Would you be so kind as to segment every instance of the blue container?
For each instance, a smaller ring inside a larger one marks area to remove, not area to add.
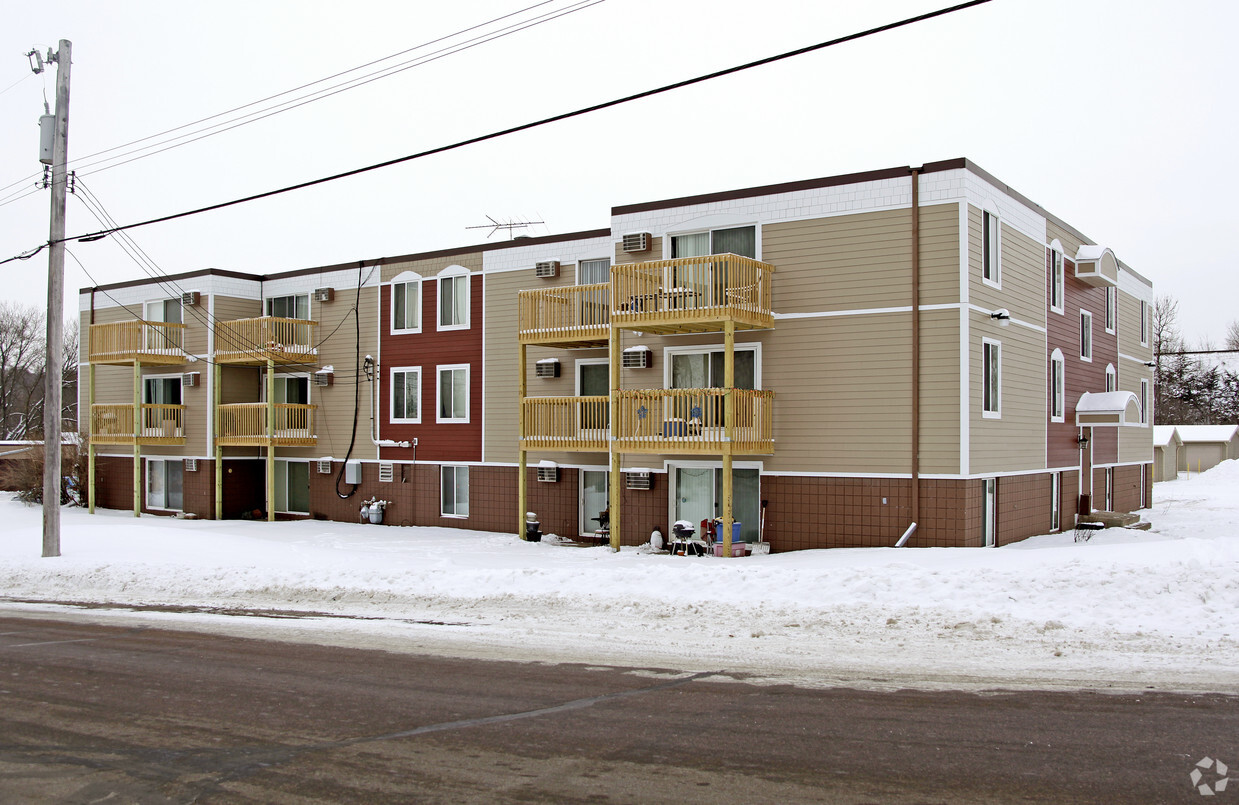
[[[733,521],[732,532],[732,540],[733,544],[741,541],[741,523],[737,521]]]

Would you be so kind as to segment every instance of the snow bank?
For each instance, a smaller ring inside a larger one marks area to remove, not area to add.
[[[396,528],[310,521],[279,523],[184,521],[110,511],[91,516],[78,509],[62,509],[62,557],[41,559],[40,510],[10,501],[0,502],[0,594],[9,599],[8,610],[47,610],[18,602],[35,600],[321,613],[322,618],[245,620],[205,614],[161,615],[181,627],[258,631],[269,636],[471,656],[720,671],[756,678],[812,684],[1140,687],[1232,691],[1239,689],[1238,628],[1233,623],[1239,598],[1239,461],[1227,461],[1202,475],[1156,485],[1151,532],[1108,530],[1076,545],[1070,533],[1042,536],[1000,549],[859,549],[797,552],[725,561],[523,542],[510,535],[431,528]],[[92,617],[117,617],[95,609]]]

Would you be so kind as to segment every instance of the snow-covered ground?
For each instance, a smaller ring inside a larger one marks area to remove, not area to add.
[[[185,521],[107,511],[92,517],[79,509],[62,509],[62,557],[41,559],[41,510],[5,499],[0,507],[0,613],[86,618],[454,656],[612,665],[681,671],[713,670],[743,678],[798,684],[897,687],[1074,687],[1239,691],[1239,462],[1231,460],[1202,475],[1155,485],[1151,532],[1109,530],[1077,545],[1070,533],[1044,536],[999,549],[858,549],[810,551],[727,560],[525,543],[510,535],[428,528],[395,528],[311,521],[276,523]],[[109,603],[116,607],[84,608],[32,601]],[[279,610],[264,616],[237,617],[235,610]],[[159,609],[131,609],[122,605],[159,605]]]

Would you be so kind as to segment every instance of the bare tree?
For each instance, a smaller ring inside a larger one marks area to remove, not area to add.
[[[63,355],[61,376],[62,388],[62,431],[66,433],[78,431],[78,365],[80,358],[80,322],[75,316],[66,320],[63,332]]]
[[[1183,341],[1179,332],[1177,320],[1178,314],[1178,301],[1169,295],[1157,295],[1152,308],[1152,330],[1154,354],[1156,360],[1163,354],[1183,350]]]
[[[1233,320],[1230,324],[1225,335],[1225,348],[1229,350],[1234,350],[1239,351],[1239,320]]]
[[[35,431],[41,431],[41,405],[43,394],[43,372],[46,364],[44,352],[44,314],[36,307],[0,301],[0,435],[9,440],[29,438]]]

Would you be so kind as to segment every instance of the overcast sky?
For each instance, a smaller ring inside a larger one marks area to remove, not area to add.
[[[1105,246],[1179,302],[1184,335],[1220,342],[1228,323],[1239,318],[1239,284],[1234,265],[1239,198],[1230,161],[1239,120],[1235,99],[1239,3],[1201,0],[995,0],[976,8],[628,105],[315,188],[131,232],[138,243],[166,274],[209,267],[265,273],[486,242],[485,218],[546,221],[526,231],[535,235],[608,227],[611,206],[965,156]],[[929,0],[762,0],[605,0],[539,25],[233,130],[115,167],[80,158],[255,101],[523,9],[536,0],[471,0],[459,3],[214,1],[210,3],[64,1],[8,4],[0,37],[0,188],[39,172],[37,118],[55,95],[55,68],[35,77],[23,53],[73,41],[69,154],[86,185],[120,223],[144,220],[390,159],[949,6]],[[34,179],[0,190],[0,260],[47,240],[48,191],[4,203]],[[113,238],[69,246],[84,267],[66,258],[67,305],[74,309],[77,288],[143,277]],[[44,305],[47,260],[42,256],[0,267],[0,298]],[[80,199],[69,198],[68,233],[83,234],[101,228]],[[574,0],[553,0],[508,21],[573,8]],[[430,47],[371,69],[416,57]]]

